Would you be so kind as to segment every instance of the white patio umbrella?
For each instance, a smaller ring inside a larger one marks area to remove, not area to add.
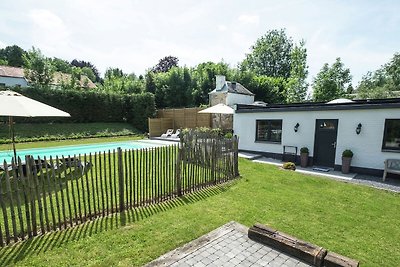
[[[234,114],[234,109],[222,103],[219,104],[218,104],[200,111],[197,113],[207,113],[224,114]]]
[[[16,156],[15,139],[13,121],[13,117],[70,117],[70,114],[45,104],[29,98],[22,95],[18,93],[11,91],[0,91],[0,116],[8,116],[11,129],[13,151],[15,160],[18,158]]]
[[[221,114],[234,114],[234,109],[222,103],[215,105],[200,111],[197,113],[206,113],[219,114],[220,123],[221,129],[222,127],[222,123]]]

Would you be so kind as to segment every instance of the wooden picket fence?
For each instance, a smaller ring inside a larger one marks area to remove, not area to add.
[[[18,162],[4,163],[0,172],[0,246],[2,246],[51,231],[59,230],[125,210],[162,202],[171,199],[220,183],[233,179],[238,176],[238,141],[236,137],[231,139],[194,133],[190,133],[182,137],[180,144],[149,149],[123,150],[119,148],[111,151],[67,157],[34,158],[26,157],[24,163],[18,157]]]

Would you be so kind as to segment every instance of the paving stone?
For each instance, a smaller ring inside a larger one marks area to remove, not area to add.
[[[270,266],[278,267],[289,266],[303,267],[310,266],[287,255],[249,239],[247,236],[247,228],[236,223],[231,222],[188,244],[183,247],[172,251],[149,263],[149,267],[164,266],[172,266],[176,267],[189,266],[199,267],[208,266],[213,266],[218,267],[225,266],[234,267],[238,266],[243,267],[249,266],[253,267]],[[171,259],[176,261],[171,263]]]

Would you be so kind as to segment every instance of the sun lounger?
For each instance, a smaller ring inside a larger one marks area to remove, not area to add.
[[[178,128],[175,133],[170,135],[170,138],[179,138],[179,136],[181,132],[180,128],[179,130]]]
[[[174,130],[172,129],[167,129],[166,133],[162,134],[161,137],[165,138],[169,137],[173,134]]]

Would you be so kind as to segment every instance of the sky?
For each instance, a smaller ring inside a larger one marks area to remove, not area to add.
[[[313,79],[325,63],[332,64],[338,56],[350,70],[353,77],[353,86],[357,85],[362,76],[388,62],[396,52],[400,52],[400,1],[370,0],[359,1],[343,0],[298,1],[290,0],[196,0],[141,1],[125,0],[15,0],[0,2],[0,48],[15,44],[27,50],[33,46],[40,49],[44,55],[68,60],[77,59],[92,62],[103,74],[108,67],[117,67],[128,73],[143,74],[163,57],[170,55],[178,57],[180,66],[193,67],[200,63],[208,61],[218,62],[222,60],[234,67],[243,60],[256,40],[271,30],[284,28],[295,43],[305,40],[308,55],[309,81]]]

